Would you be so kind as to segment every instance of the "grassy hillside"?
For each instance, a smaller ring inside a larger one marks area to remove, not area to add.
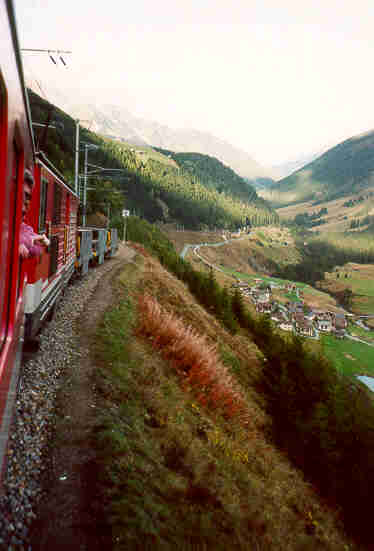
[[[282,449],[290,459],[318,489],[328,502],[342,512],[346,527],[362,545],[361,549],[369,549],[372,539],[369,519],[372,489],[374,485],[372,428],[374,424],[374,407],[371,393],[353,378],[338,370],[312,346],[305,347],[301,339],[283,336],[273,329],[266,317],[255,318],[248,312],[238,291],[232,294],[226,289],[218,286],[212,273],[196,272],[190,265],[177,256],[160,232],[154,227],[142,225],[135,219],[129,219],[130,234],[147,246],[172,273],[187,284],[190,291],[204,307],[227,327],[232,335],[241,336],[254,342],[263,355],[261,373],[256,386],[265,399],[265,408],[272,421],[267,430],[271,442]],[[149,328],[156,325],[148,319],[161,318],[161,327],[169,327],[170,316],[157,306],[147,309],[145,326],[141,321],[141,329],[157,349],[166,349],[166,356],[177,370],[180,364],[183,379],[189,388],[198,390],[198,399],[205,407],[214,403],[212,392],[222,393],[212,378],[212,368],[218,361],[211,361],[208,367],[194,356],[186,355],[185,349],[177,344],[174,335],[160,331],[151,337]],[[232,380],[225,377],[221,381],[230,381],[231,390],[221,405],[230,419],[230,409],[235,403],[234,411],[243,413],[243,394],[232,395],[240,390]],[[150,294],[159,301],[162,294],[155,289]],[[174,296],[170,302],[177,307],[181,300]],[[140,312],[144,313],[143,298],[140,302]],[[182,311],[188,311],[182,303]],[[194,353],[202,347],[198,344]],[[154,312],[155,316],[149,316],[149,312]],[[203,378],[199,382],[199,373]]]
[[[374,131],[350,138],[332,148],[315,160],[294,173],[278,182],[269,189],[261,192],[262,196],[270,201],[273,206],[279,207],[301,202],[310,201],[317,203],[324,201],[329,201],[353,194],[363,193],[374,185]]]
[[[350,303],[350,308],[352,312],[363,315],[374,314],[374,266],[364,264],[348,263],[342,266],[336,267],[334,271],[325,273],[325,279],[318,284],[320,288],[325,290],[338,297],[342,295],[346,289],[352,290],[352,295]]]
[[[82,128],[81,141],[96,144],[98,149],[89,151],[89,162],[107,169],[122,169],[121,174],[108,171],[103,175],[90,179],[90,188],[109,178],[113,182],[113,186],[124,195],[127,208],[150,221],[171,221],[178,222],[192,229],[198,229],[220,227],[235,228],[244,224],[247,218],[255,225],[277,221],[278,216],[262,199],[258,199],[255,192],[248,193],[245,198],[233,195],[228,188],[226,193],[221,193],[213,187],[206,185],[188,171],[180,169],[170,158],[148,148],[141,148],[103,138]],[[36,136],[39,146],[63,174],[72,182],[74,161],[73,152],[75,136],[75,121],[63,112],[52,106],[35,94],[30,92],[31,109],[33,120],[43,124],[49,119],[55,121],[56,130],[51,128],[46,134],[43,128],[37,130]],[[80,172],[83,173],[83,155],[81,155]],[[243,180],[243,186],[248,189]],[[105,204],[105,194],[102,203]]]
[[[213,549],[264,550],[324,549],[328,550],[359,549],[345,534],[336,510],[321,499],[315,489],[270,440],[273,420],[265,410],[266,401],[258,389],[263,373],[262,351],[243,334],[228,332],[209,310],[204,309],[189,290],[144,249],[135,244],[138,254],[135,263],[125,269],[117,285],[117,304],[107,314],[97,338],[96,357],[100,365],[96,386],[101,397],[98,425],[95,435],[103,471],[103,499],[106,521],[111,524],[113,549]],[[157,229],[133,227],[130,231],[146,240],[152,246],[172,250]]]
[[[309,225],[309,229],[314,232],[320,232],[324,233],[335,232],[359,232],[368,230],[373,223],[374,205],[374,188],[367,188],[365,192],[353,193],[347,196],[334,200],[322,202],[316,206],[313,200],[295,204],[277,209],[277,213],[282,221],[290,224],[295,222],[295,217],[305,216],[306,214],[310,217],[322,210],[326,212],[316,221],[314,226]]]

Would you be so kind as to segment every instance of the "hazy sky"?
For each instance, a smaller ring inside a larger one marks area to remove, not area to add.
[[[14,0],[21,47],[73,50],[73,55],[65,57],[69,67],[53,65],[47,55],[23,54],[25,71],[44,82],[53,82],[62,92],[77,97],[77,103],[88,99],[98,104],[109,103],[127,107],[132,113],[176,128],[187,127],[209,132],[243,149],[259,162],[267,166],[295,159],[374,127],[374,34],[373,30],[374,0],[213,0],[134,0],[130,2],[123,0]]]

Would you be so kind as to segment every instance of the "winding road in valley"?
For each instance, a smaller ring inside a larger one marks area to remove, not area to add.
[[[180,254],[180,256],[184,259],[189,250],[192,249],[194,254],[203,262],[208,266],[216,270],[226,273],[219,267],[213,264],[209,263],[206,259],[199,255],[197,251],[202,247],[206,246],[209,247],[218,247],[224,245],[233,241],[241,240],[247,238],[249,234],[247,234],[242,237],[230,239],[221,242],[215,243],[210,243],[190,244],[186,244]],[[374,344],[368,342],[363,340],[358,337],[353,336],[346,332],[345,335],[348,339],[373,347]],[[368,316],[360,316],[361,318],[366,317],[364,318],[374,317],[374,315],[370,315]],[[299,290],[297,288],[297,296]]]
[[[236,241],[242,240],[249,237],[250,234],[246,234],[241,237],[228,239],[221,242],[216,243],[212,243],[190,244],[185,244],[180,256],[184,259],[189,250],[192,249],[194,254],[203,262],[210,267],[221,272],[226,273],[226,272],[217,266],[208,262],[208,261],[199,255],[197,251],[203,246],[212,247],[219,247],[231,242]]]

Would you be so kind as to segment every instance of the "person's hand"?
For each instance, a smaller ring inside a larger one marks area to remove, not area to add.
[[[19,247],[19,253],[22,258],[28,258],[29,254],[29,252],[27,248],[24,244],[21,244]]]
[[[47,247],[50,245],[50,241],[44,233],[42,236],[44,245]]]
[[[48,247],[50,243],[50,241],[46,236],[45,234],[41,235],[38,235],[33,238],[33,243],[36,242],[40,242],[46,246]]]

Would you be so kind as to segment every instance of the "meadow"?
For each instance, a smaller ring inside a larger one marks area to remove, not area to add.
[[[344,232],[349,229],[351,221],[372,214],[374,210],[374,199],[370,196],[361,202],[356,202],[359,197],[364,194],[359,192],[354,194],[342,197],[332,201],[322,202],[316,205],[314,201],[298,202],[298,203],[276,209],[281,220],[286,221],[291,221],[298,215],[306,212],[310,214],[322,208],[326,208],[329,212],[322,218],[327,222],[325,224],[311,228],[311,232],[321,232],[325,234],[328,232]],[[352,206],[344,206],[350,201],[352,202]],[[368,188],[367,192],[372,192],[373,188]]]
[[[345,338],[340,340],[330,335],[322,335],[320,341],[323,354],[330,359],[338,371],[346,375],[363,375],[374,376],[374,347]]]
[[[352,312],[359,314],[374,314],[374,266],[370,264],[347,263],[343,266],[335,268],[335,271],[325,273],[325,279],[328,286],[327,288],[332,292],[337,289],[343,288],[348,288],[352,290]]]

